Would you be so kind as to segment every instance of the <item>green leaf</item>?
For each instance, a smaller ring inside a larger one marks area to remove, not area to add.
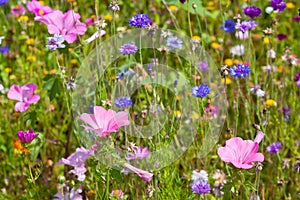
[[[24,118],[25,121],[31,123],[29,124],[34,125],[37,120],[37,115],[36,111],[32,111],[32,112],[25,113]]]
[[[61,91],[63,86],[62,83],[61,79],[59,78],[55,75],[47,75],[44,79],[44,84],[43,89],[48,91],[48,95],[51,101],[52,100],[57,96],[55,95],[60,94]]]
[[[44,135],[45,137],[44,133],[39,133],[38,137],[37,137],[31,142],[29,146],[30,152],[30,160],[32,161],[36,160],[37,157],[40,150],[43,145],[44,141]]]

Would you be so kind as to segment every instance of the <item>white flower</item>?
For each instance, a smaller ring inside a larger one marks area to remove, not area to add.
[[[239,39],[244,40],[248,38],[249,38],[249,31],[244,32],[240,31],[238,31],[235,33],[235,37]]]
[[[273,11],[274,10],[273,7],[270,6],[266,8],[265,11],[267,14],[271,14]]]
[[[272,59],[276,58],[276,52],[272,49],[271,49],[267,51],[267,57],[270,58],[274,58]]]
[[[194,181],[199,180],[203,180],[208,181],[208,173],[206,171],[202,170],[199,172],[198,172],[194,170],[193,169],[192,176],[192,180]]]
[[[244,55],[244,45],[242,44],[234,46],[230,49],[230,53],[234,55],[240,56]]]
[[[2,44],[2,40],[6,37],[3,36],[0,36],[0,45]]]

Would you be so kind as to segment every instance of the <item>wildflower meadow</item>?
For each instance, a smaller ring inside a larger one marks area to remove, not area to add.
[[[300,199],[300,5],[300,0],[210,0],[124,0],[43,0],[0,0],[0,124],[0,200],[33,199],[78,200],[119,199],[192,200],[196,199],[215,200],[271,200],[276,199],[293,200]]]

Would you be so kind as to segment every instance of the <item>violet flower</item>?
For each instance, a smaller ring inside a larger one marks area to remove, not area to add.
[[[127,169],[132,172],[136,174],[144,180],[144,181],[149,182],[152,180],[153,174],[143,170],[137,168],[127,163],[126,164],[125,162],[124,167]]]
[[[136,160],[134,159],[140,160],[144,159],[150,155],[151,153],[148,149],[148,147],[142,148],[144,147],[140,146],[138,147],[134,147],[133,149],[133,153],[128,153],[128,157],[125,158],[128,160]]]
[[[37,137],[38,137],[39,134],[34,134],[34,130],[32,129],[29,130],[25,132],[23,131],[18,131],[17,136],[18,134],[18,137],[22,143],[30,143]]]

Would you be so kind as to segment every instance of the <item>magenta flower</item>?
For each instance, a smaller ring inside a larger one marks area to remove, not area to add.
[[[151,153],[148,149],[148,147],[142,148],[144,147],[140,146],[138,147],[134,147],[133,150],[134,153],[128,153],[128,157],[125,158],[128,160],[132,160],[136,159],[140,160],[144,159],[150,155]]]
[[[122,190],[113,190],[110,194],[111,197],[124,198],[124,194]]]
[[[253,162],[257,162],[257,161],[261,162],[264,161],[264,155],[261,153],[256,153],[258,152],[259,144],[264,136],[264,132],[258,131],[257,135],[254,141],[248,140],[244,140],[239,137],[235,137],[230,139],[226,141],[226,143],[225,147],[220,147],[218,150],[218,154],[219,156],[223,161],[232,163],[235,167],[245,169],[249,169],[253,167],[252,161]]]
[[[143,170],[137,168],[127,163],[126,164],[125,162],[124,167],[127,169],[132,172],[136,174],[144,180],[144,181],[149,182],[152,180],[153,174]]]
[[[39,101],[40,97],[38,94],[33,94],[37,86],[33,83],[29,83],[22,86],[21,87],[17,85],[13,84],[9,90],[7,95],[9,99],[20,101],[15,105],[15,111],[19,112],[23,112],[27,110],[30,105],[30,104],[35,103]]]
[[[85,113],[79,116],[79,119],[87,123],[89,126],[82,125],[86,130],[90,130],[95,131],[98,135],[100,137],[104,137],[108,135],[109,133],[118,131],[119,127],[124,126],[128,126],[130,123],[128,119],[128,113],[123,111],[121,112],[116,113],[115,111],[111,110],[105,110],[103,107],[99,106],[94,106],[94,114],[89,114]]]
[[[11,13],[16,16],[17,16],[21,15],[25,13],[25,8],[23,6],[17,5],[13,8],[12,7]]]
[[[69,165],[74,167],[74,169],[69,171],[69,173],[73,173],[73,174],[77,175],[79,181],[83,181],[85,178],[85,173],[87,170],[85,167],[85,162],[89,157],[93,155],[93,152],[83,147],[79,148],[77,148],[75,153],[71,154],[67,159],[63,158],[58,162],[58,164],[62,164]]]
[[[37,16],[41,16],[46,15],[52,12],[53,12],[52,8],[48,6],[41,5],[38,1],[34,0],[33,1],[27,2],[27,7],[28,11],[34,13],[36,17]]]
[[[53,12],[43,16],[36,16],[34,20],[39,21],[47,25],[48,31],[51,34],[59,34],[63,36],[65,40],[69,43],[74,43],[77,39],[77,35],[84,35],[87,29],[86,25],[83,23],[79,22],[80,17],[82,17],[77,13],[76,13],[72,10],[67,11],[66,13],[62,13],[61,11],[55,10]]]
[[[30,143],[40,134],[34,134],[34,130],[32,129],[31,129],[26,132],[20,131],[19,130],[17,134],[18,136],[18,137],[22,143]]]

